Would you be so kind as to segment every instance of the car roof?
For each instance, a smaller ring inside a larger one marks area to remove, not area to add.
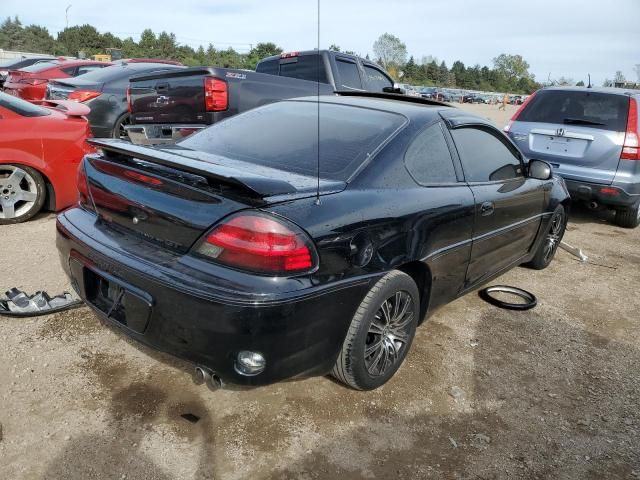
[[[640,95],[640,90],[612,87],[589,87],[567,86],[557,86],[553,87],[545,87],[540,91],[568,91],[591,92],[614,94],[627,96]]]

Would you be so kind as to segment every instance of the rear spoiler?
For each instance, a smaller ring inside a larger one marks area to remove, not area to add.
[[[64,100],[42,100],[33,102],[38,105],[59,111],[70,117],[83,117],[89,114],[91,110],[87,105],[72,101]]]
[[[91,139],[86,140],[92,145],[108,153],[112,153],[138,159],[170,168],[177,169],[197,175],[216,182],[222,182],[248,192],[251,196],[259,198],[295,193],[299,191],[289,182],[254,173],[249,170],[239,169],[207,161],[192,158],[175,153],[146,146],[135,145],[119,139]]]

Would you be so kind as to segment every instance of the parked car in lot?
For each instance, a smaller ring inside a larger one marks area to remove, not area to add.
[[[38,63],[51,60],[55,57],[47,56],[34,56],[36,57],[17,58],[3,61],[0,65],[0,88],[2,88],[10,70],[17,70]]]
[[[357,92],[282,101],[263,106],[218,123],[171,146],[144,147],[113,139],[93,140],[100,153],[85,157],[79,179],[80,203],[57,216],[58,247],[64,268],[81,297],[101,317],[137,341],[197,364],[197,378],[218,387],[222,381],[248,385],[262,385],[286,379],[330,373],[354,389],[373,389],[385,383],[396,372],[410,348],[416,327],[428,313],[517,265],[527,263],[540,270],[550,263],[565,229],[568,195],[561,177],[552,177],[550,165],[536,160],[527,161],[508,138],[484,119],[442,104],[399,95]]]
[[[0,92],[0,225],[26,221],[38,213],[43,207],[55,211],[68,207],[77,201],[76,170],[83,156],[95,150],[85,141],[90,133],[88,122],[82,117],[88,113],[88,107],[70,102],[47,102],[37,105]]]
[[[337,90],[345,90],[382,92],[386,89],[394,89],[394,83],[390,76],[378,65],[356,56],[326,50],[286,53],[261,60],[254,71],[209,67],[197,67],[180,71],[138,76],[131,79],[130,90],[131,112],[131,124],[126,128],[131,140],[138,144],[172,143],[212,124],[229,117],[267,103],[300,96],[331,93]]]
[[[88,60],[71,60],[57,59],[49,61],[37,63],[17,70],[10,70],[4,84],[4,92],[30,101],[43,100],[45,97],[48,82],[53,79],[76,77],[97,69],[103,68],[112,64],[105,62],[99,62]]]
[[[616,211],[615,222],[622,227],[633,228],[640,224],[640,123],[638,119],[638,108],[640,101],[640,91],[609,88],[552,87],[543,89],[530,96],[504,129],[526,155],[548,161],[565,180],[573,199],[591,203],[593,207],[603,205]]]
[[[92,111],[87,115],[94,137],[110,137],[128,139],[125,128],[129,123],[129,114],[127,98],[127,90],[129,86],[129,79],[135,74],[147,74],[183,68],[173,62],[169,63],[158,60],[152,63],[147,61],[141,62],[135,60],[131,62],[120,62],[115,65],[87,73],[78,78],[51,81],[47,88],[47,99],[64,100],[68,99],[88,105]]]

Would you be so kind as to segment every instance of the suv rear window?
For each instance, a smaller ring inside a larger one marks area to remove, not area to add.
[[[27,117],[34,117],[50,115],[50,110],[31,103],[11,95],[0,92],[0,106],[20,115]]]
[[[544,90],[537,93],[517,118],[517,121],[543,123],[549,123],[581,126],[614,131],[618,132],[626,130],[629,100],[627,96],[599,92],[579,91]]]
[[[267,105],[230,118],[214,125],[179,142],[180,147],[201,151],[280,170],[311,176],[315,176],[317,172],[318,150],[318,132],[320,135],[320,177],[333,180],[346,181],[382,143],[404,124],[405,118],[395,113],[328,103],[320,103],[320,126],[318,130],[318,103],[306,101],[285,101]]]

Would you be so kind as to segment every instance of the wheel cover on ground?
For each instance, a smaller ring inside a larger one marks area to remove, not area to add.
[[[411,295],[405,291],[399,291],[384,301],[376,313],[368,331],[365,346],[365,365],[369,374],[374,377],[383,375],[400,362],[403,357],[404,351],[411,339],[411,328],[415,313]]]
[[[10,165],[0,165],[0,219],[11,219],[19,217],[30,211],[37,199],[37,185],[35,179],[26,171],[16,166]]]

